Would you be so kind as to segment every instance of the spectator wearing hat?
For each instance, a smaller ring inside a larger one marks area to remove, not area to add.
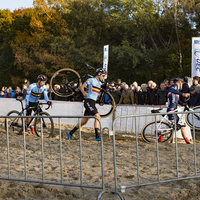
[[[200,93],[200,89],[199,78],[198,76],[194,76],[193,79],[193,86],[194,86],[197,93]]]
[[[11,98],[15,98],[15,92],[12,92],[14,91],[10,88],[8,91],[8,93],[10,97]]]
[[[192,108],[192,107],[199,106],[200,104],[200,94],[196,92],[195,87],[196,86],[191,86],[190,89],[190,98],[187,102],[189,107]]]
[[[147,105],[149,101],[149,93],[147,89],[148,88],[147,84],[143,83],[141,86],[141,90],[138,95],[138,104],[141,105]]]

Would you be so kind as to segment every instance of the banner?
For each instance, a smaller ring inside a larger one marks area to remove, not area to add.
[[[107,74],[105,78],[106,80],[108,73],[108,64],[109,50],[109,45],[105,45],[104,48],[103,52],[104,50],[103,64],[103,70],[104,68],[107,72]]]
[[[200,78],[200,37],[193,37],[192,40],[192,60],[191,75],[192,79],[195,76],[199,76]]]

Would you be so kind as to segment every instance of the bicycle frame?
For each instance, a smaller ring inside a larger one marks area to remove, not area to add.
[[[168,119],[168,115],[170,114],[175,115],[176,118],[176,114],[175,112],[182,112],[186,109],[185,105],[184,107],[179,107],[173,111],[169,111],[168,114],[163,115],[165,116],[161,115],[163,116],[161,120],[159,120],[159,124],[156,120],[156,131],[158,131],[155,133],[159,133],[157,132],[161,133],[160,135],[166,135],[172,130],[177,130],[177,127],[174,122],[172,122]],[[162,122],[164,122],[168,123],[171,127],[172,128],[166,129],[167,128],[163,129],[161,128]],[[181,114],[177,114],[178,115],[180,120],[182,120],[184,115],[186,114],[183,113]],[[153,113],[161,113],[159,112],[160,108],[159,110],[154,110],[156,111],[158,111]],[[187,108],[189,109],[187,110],[193,110],[191,109]]]
[[[37,106],[29,107],[31,109],[35,109],[36,107],[38,108],[34,111],[33,115],[30,116],[30,120],[25,124],[25,130],[26,130],[28,126],[29,128],[29,126],[32,122],[34,118],[34,116],[39,115],[40,111],[41,110],[42,110],[40,105],[44,105],[44,104],[46,105],[47,103],[38,103],[38,104]],[[26,116],[24,110],[25,112],[26,108],[24,108],[22,101],[22,99],[15,99],[19,101],[20,101],[22,109],[22,111],[18,113],[21,114],[19,115]],[[45,109],[45,110],[49,109],[50,105]],[[43,120],[43,124],[44,122],[45,124],[44,119],[41,119]],[[20,127],[19,125],[18,127]]]

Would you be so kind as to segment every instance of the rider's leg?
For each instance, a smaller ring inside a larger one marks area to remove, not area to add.
[[[89,118],[82,118],[81,123],[81,127],[87,124],[89,120]],[[73,135],[74,132],[79,129],[79,123],[68,133],[71,135]]]
[[[101,136],[100,135],[99,122],[97,119],[95,119],[94,124],[95,132],[95,136],[96,138],[100,138]],[[100,121],[101,117],[99,113],[96,113],[95,115]]]
[[[186,132],[186,127],[181,127],[181,130],[182,136],[187,144],[191,144],[191,143],[188,139]],[[185,125],[183,124],[182,124],[180,125]]]

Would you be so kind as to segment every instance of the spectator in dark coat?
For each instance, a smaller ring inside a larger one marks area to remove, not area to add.
[[[157,105],[165,105],[167,101],[167,96],[168,92],[166,88],[165,89],[165,85],[164,82],[160,84],[160,89],[158,89],[157,94]]]
[[[148,91],[149,93],[149,98],[148,105],[157,105],[157,91],[158,89],[155,82],[153,82],[150,87]]]
[[[196,92],[195,88],[196,87],[192,86],[190,88],[190,98],[187,103],[188,103],[188,106],[192,108],[192,107],[199,106],[200,104],[200,94]]]
[[[141,105],[147,105],[149,101],[149,92],[147,90],[147,86],[148,88],[147,84],[142,84],[141,86],[141,90],[138,95],[138,104]]]
[[[188,78],[185,76],[183,79],[182,84],[183,82],[182,87],[182,89],[180,91],[183,93],[190,93],[190,89],[188,83]],[[181,96],[180,100],[184,103],[185,103],[185,100],[183,96]]]

